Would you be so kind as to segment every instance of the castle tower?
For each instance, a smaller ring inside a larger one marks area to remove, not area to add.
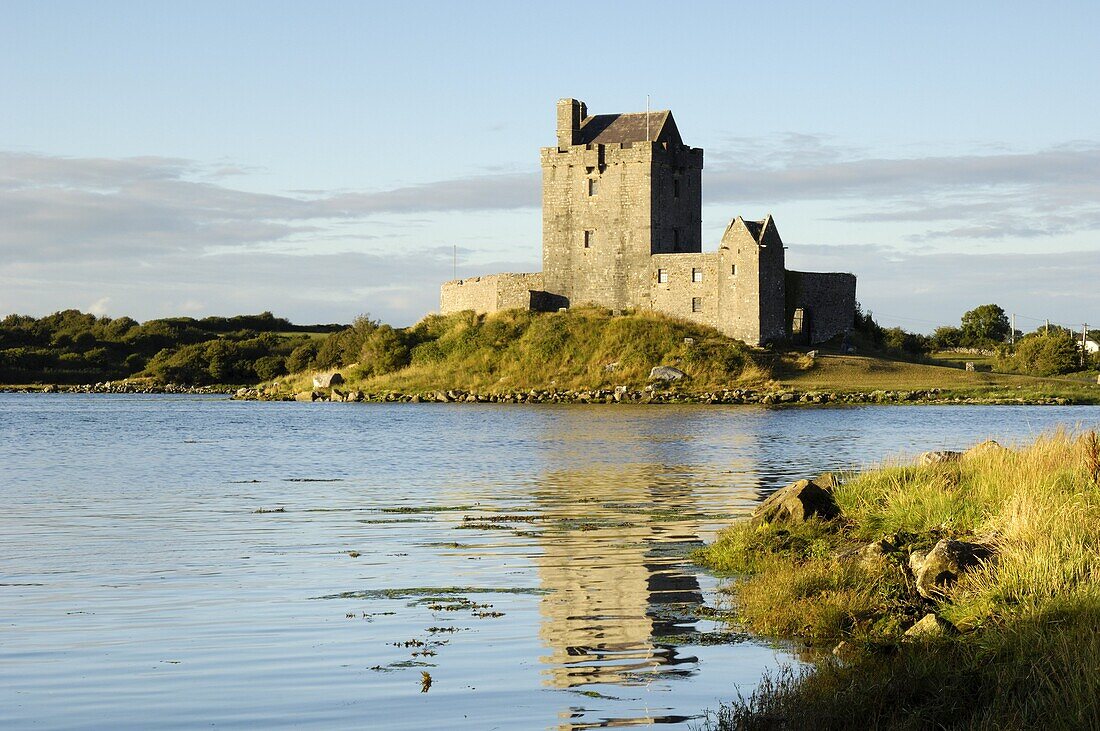
[[[571,306],[592,303],[616,309],[647,306],[651,254],[701,251],[701,190],[702,150],[683,143],[670,111],[589,116],[584,102],[564,98],[557,103],[557,147],[542,148],[543,188],[543,273],[545,290],[565,296]]]

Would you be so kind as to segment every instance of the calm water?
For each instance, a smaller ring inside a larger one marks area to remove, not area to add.
[[[984,438],[1022,441],[1057,424],[1096,426],[1100,407],[895,407],[781,410],[745,407],[559,407],[249,403],[190,397],[0,395],[0,726],[16,728],[379,728],[532,729],[665,724],[687,728],[701,711],[752,687],[763,671],[786,659],[776,648],[723,635],[723,628],[698,617],[700,607],[717,604],[716,580],[688,564],[684,555],[775,487],[797,478],[929,449],[961,447]],[[431,687],[422,693],[423,672],[431,673]]]

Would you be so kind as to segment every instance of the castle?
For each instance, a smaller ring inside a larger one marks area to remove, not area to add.
[[[505,273],[448,281],[441,286],[440,312],[444,314],[468,309],[483,313],[512,308],[552,311],[573,305],[592,304],[616,310],[648,309],[713,326],[727,335],[755,345],[776,341],[819,343],[851,331],[855,308],[855,275],[790,271],[785,268],[783,243],[771,215],[758,222],[736,217],[727,227],[716,252],[701,252],[701,175],[704,151],[684,144],[670,111],[620,114],[588,115],[584,102],[564,98],[557,103],[557,145],[541,149],[543,176],[543,271],[539,273]]]

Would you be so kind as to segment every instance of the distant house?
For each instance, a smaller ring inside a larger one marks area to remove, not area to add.
[[[1095,354],[1100,352],[1100,343],[1090,339],[1085,339],[1085,351],[1089,354]]]

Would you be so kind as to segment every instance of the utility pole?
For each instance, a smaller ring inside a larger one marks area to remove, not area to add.
[[[1085,369],[1087,352],[1086,348],[1088,327],[1084,322],[1082,332],[1081,347],[1080,362],[1080,366],[1083,371]]]
[[[1045,319],[1044,330],[1044,335],[1049,334],[1049,319]]]
[[[1014,312],[1011,316],[1011,325],[1010,340],[1010,344],[1014,347],[1015,343],[1016,321],[1016,316]]]

